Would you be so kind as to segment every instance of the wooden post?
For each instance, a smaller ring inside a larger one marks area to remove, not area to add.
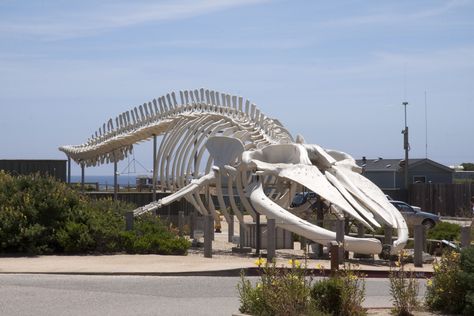
[[[194,239],[195,224],[195,220],[196,214],[195,216],[195,211],[194,206],[190,213],[190,237]]]
[[[178,228],[179,236],[183,236],[184,234],[184,211],[179,211],[178,214]]]
[[[268,262],[272,262],[275,257],[276,247],[276,237],[275,239],[276,231],[276,226],[275,219],[273,219],[267,218],[267,260]]]
[[[239,246],[241,250],[245,247],[246,240],[245,239],[245,224],[242,222],[240,222],[239,228],[239,234],[240,244]]]
[[[256,212],[256,237],[255,235],[256,241],[256,249],[255,253],[258,257],[260,255],[261,245],[261,231],[260,218],[260,214]]]
[[[333,274],[339,270],[339,246],[337,241],[331,241],[329,245],[330,249],[330,253],[331,259],[330,263],[331,267],[331,273]]]
[[[344,227],[345,223],[344,219],[338,219],[336,222],[336,242],[337,240],[339,246],[338,263],[341,264],[344,262]]]
[[[134,222],[134,213],[132,212],[126,212],[125,214],[126,228],[125,226],[126,231],[128,231],[133,230]]]
[[[213,220],[214,220],[212,215],[209,214],[204,216],[204,257],[207,258],[212,258],[212,240],[213,224]]]
[[[423,267],[423,260],[422,256],[423,250],[423,226],[421,225],[415,225],[414,230],[414,266],[417,267]]]
[[[364,238],[365,236],[365,228],[364,224],[360,223],[357,223],[358,237],[360,238]]]
[[[228,242],[232,242],[233,241],[234,231],[234,215],[232,214],[230,214],[230,221],[228,223]]]
[[[388,226],[389,225],[384,225],[384,244],[392,246],[392,227]]]
[[[320,196],[318,196],[317,208],[317,212],[316,217],[317,215],[317,220],[316,224],[320,227],[323,227],[324,225],[324,214],[323,203]],[[323,246],[322,244],[318,244],[316,249],[317,251],[316,257],[319,258],[323,257]]]
[[[461,227],[461,246],[462,248],[469,247],[471,243],[471,227],[469,226],[463,226],[465,227]]]

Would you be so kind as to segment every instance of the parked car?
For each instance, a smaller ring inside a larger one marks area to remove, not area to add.
[[[424,225],[428,229],[434,227],[440,220],[439,216],[431,213],[422,211],[419,207],[412,206],[402,201],[397,201],[391,200],[390,202],[399,210],[404,217],[409,227],[412,227],[416,225]]]
[[[316,193],[312,192],[300,192],[296,194],[291,204],[291,207],[297,207],[302,205],[308,201],[309,200],[316,199],[317,197]]]

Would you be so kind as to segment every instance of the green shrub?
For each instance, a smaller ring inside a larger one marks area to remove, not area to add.
[[[459,240],[460,236],[461,228],[459,225],[453,223],[445,222],[439,222],[433,228],[429,229],[427,233],[427,238],[429,239],[440,240],[448,240],[450,241]]]
[[[310,298],[310,282],[306,277],[306,269],[302,268],[298,260],[290,260],[291,269],[280,269],[276,268],[275,263],[270,264],[261,258],[256,261],[257,266],[262,267],[260,280],[254,287],[242,274],[240,283],[237,286],[239,293],[241,304],[239,310],[243,313],[255,315],[317,315],[316,311],[311,311]]]
[[[340,278],[327,278],[315,283],[311,289],[311,297],[314,302],[315,308],[326,313],[335,315],[339,315],[342,308],[342,283]]]
[[[56,253],[109,253],[125,251],[131,253],[180,254],[186,254],[190,244],[185,238],[178,237],[176,232],[172,231],[153,216],[146,216],[136,219],[135,227],[132,232],[124,232],[125,224],[124,214],[136,207],[130,204],[109,199],[99,200],[92,200],[71,189],[64,184],[50,177],[45,177],[38,175],[14,177],[0,170],[0,253],[24,253],[33,254]]]
[[[336,275],[322,280],[315,283],[311,289],[311,298],[316,309],[333,315],[350,316],[366,315],[367,313],[362,304],[365,299],[365,279],[352,270],[350,266],[346,266],[344,270],[339,271]]]
[[[306,274],[306,267],[302,267],[298,260],[290,260],[290,269],[277,269],[274,263],[270,264],[263,259],[259,259],[255,262],[261,271],[260,279],[254,286],[242,273],[240,282],[237,286],[240,300],[240,312],[253,315],[333,315],[350,316],[366,315],[366,311],[361,305],[365,297],[365,281],[348,267],[330,278],[325,278],[312,285],[312,278]]]
[[[396,264],[399,269],[390,269],[389,277],[390,285],[390,292],[394,306],[392,309],[393,314],[401,316],[408,316],[419,307],[420,303],[417,298],[419,290],[419,285],[417,280],[414,276],[412,271],[405,271],[405,253],[403,250],[399,255]]]
[[[466,290],[465,302],[465,306],[463,310],[463,315],[474,315],[474,246],[470,247],[466,248],[461,252],[460,266],[461,266],[460,280],[461,278],[463,286]]]
[[[460,276],[460,254],[453,251],[445,253],[441,258],[440,261],[433,264],[434,273],[432,279],[428,280],[425,298],[426,304],[428,308],[435,311],[439,311],[450,314],[456,314],[461,313],[464,308],[465,302],[466,290]]]
[[[145,214],[137,218],[134,225],[134,230],[132,234],[128,233],[123,236],[126,240],[126,250],[130,253],[174,255],[185,255],[191,244],[186,238],[177,236],[177,233],[171,230],[163,224],[159,218],[154,216]]]
[[[63,183],[57,181],[50,177],[42,177],[38,175],[14,177],[0,170],[0,229],[2,241],[0,252],[18,252],[35,254],[55,251],[55,231],[63,225],[72,209],[78,206],[81,199],[79,195],[71,190]]]

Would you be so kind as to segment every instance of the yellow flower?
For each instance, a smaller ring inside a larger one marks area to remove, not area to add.
[[[299,260],[294,260],[290,259],[288,262],[290,266],[298,268],[302,265],[301,264]]]
[[[257,283],[256,285],[256,289],[257,287],[258,289],[262,287],[262,284],[261,283]]]
[[[350,273],[349,278],[352,282],[353,281],[358,279],[357,275],[351,274]]]
[[[263,265],[265,265],[266,262],[265,259],[261,258],[259,258],[253,263],[259,267]]]
[[[324,268],[325,267],[321,264],[319,262],[316,266],[316,269],[323,270]]]
[[[428,279],[427,282],[427,286],[430,287],[431,287],[433,283],[431,279]]]

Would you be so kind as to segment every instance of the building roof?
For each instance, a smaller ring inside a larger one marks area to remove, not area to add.
[[[380,157],[375,159],[365,159],[365,164],[363,159],[356,160],[357,165],[363,167],[367,171],[379,171],[396,172],[400,171],[404,163],[404,159],[385,159]],[[409,159],[409,170],[425,163],[441,169],[445,171],[453,172],[453,169],[427,158],[421,159]]]

